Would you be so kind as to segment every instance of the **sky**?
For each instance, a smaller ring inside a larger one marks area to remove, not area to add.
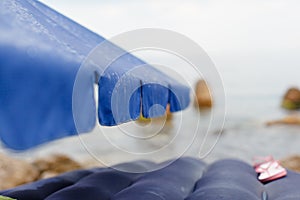
[[[273,52],[275,51],[300,49],[300,41],[299,37],[300,33],[300,1],[294,0],[225,0],[163,1],[158,0],[144,1],[135,0],[129,1],[106,1],[87,0],[83,1],[65,0],[41,0],[45,3],[92,30],[109,38],[114,35],[130,30],[149,27],[169,29],[184,34],[197,42],[210,52],[223,53],[227,52],[242,53],[244,49],[248,53],[252,53],[258,51]]]
[[[271,82],[276,81],[281,74],[286,72],[286,79],[290,79],[291,83],[300,85],[300,80],[294,70],[298,68],[300,73],[300,56],[298,55],[300,51],[300,1],[296,0],[189,0],[186,1],[170,0],[161,1],[161,0],[142,1],[138,0],[124,1],[119,1],[115,0],[109,1],[85,0],[86,1],[66,0],[41,0],[46,4],[97,33],[107,38],[112,37],[123,32],[141,28],[159,28],[168,29],[183,34],[196,42],[205,50],[215,63],[219,69],[230,68],[250,68],[253,66],[256,70],[267,66],[268,68],[272,67],[273,72],[270,72],[266,67],[263,75],[253,73],[254,78],[264,78],[273,73],[278,74],[275,76],[270,76]],[[282,85],[282,88],[286,87],[287,83]]]

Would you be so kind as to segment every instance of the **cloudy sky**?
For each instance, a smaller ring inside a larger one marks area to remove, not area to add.
[[[98,33],[108,37],[118,34],[122,32],[138,28],[152,27],[170,29],[182,33],[201,44],[207,51],[218,52],[225,52],[232,51],[237,52],[266,51],[299,50],[300,46],[300,41],[299,37],[300,33],[300,1],[294,0],[223,0],[165,1],[156,0],[146,1],[133,0],[131,1],[105,1],[88,0],[84,1],[64,0],[42,0],[42,1],[78,22]]]
[[[138,0],[124,1],[120,1],[114,0],[110,1],[84,0],[86,1],[64,0],[41,0],[46,4],[103,36],[109,38],[122,32],[140,28],[160,28],[169,29],[184,34],[202,46],[208,53],[219,68],[230,66],[238,67],[241,66],[255,66],[258,68],[267,65],[277,68],[289,68],[292,70],[298,68],[300,73],[300,58],[299,54],[300,50],[300,1],[296,0],[189,0],[185,1],[171,0],[162,1],[160,0],[142,1]],[[300,79],[296,76],[294,72],[288,72],[286,76],[290,76],[293,81],[300,84]],[[282,73],[282,70],[276,71],[274,73]]]

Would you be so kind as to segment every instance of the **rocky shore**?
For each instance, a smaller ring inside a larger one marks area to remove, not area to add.
[[[42,158],[37,159],[32,162],[27,161],[13,158],[0,153],[0,190],[2,190],[14,187],[23,184],[45,178],[53,177],[62,173],[78,169],[84,168],[84,165],[81,164],[67,156],[60,154],[53,155]]]

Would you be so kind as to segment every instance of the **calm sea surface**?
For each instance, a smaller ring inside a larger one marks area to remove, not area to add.
[[[300,73],[294,73],[300,71],[298,67],[290,67],[287,73],[286,68],[275,68],[268,64],[255,67],[249,66],[241,66],[237,63],[229,67],[218,67],[223,79],[226,96],[226,118],[224,128],[219,136],[223,114],[216,112],[214,118],[216,123],[211,123],[208,130],[212,112],[208,110],[204,111],[199,111],[192,105],[184,111],[175,114],[172,120],[166,123],[158,120],[150,124],[133,122],[116,127],[98,127],[91,133],[56,141],[32,150],[20,153],[11,152],[1,149],[14,156],[30,158],[55,153],[65,153],[78,160],[95,161],[100,160],[102,164],[110,165],[131,160],[142,159],[160,161],[181,156],[183,154],[202,158],[209,162],[224,158],[239,158],[251,163],[252,156],[259,156],[272,155],[279,159],[292,154],[300,154],[300,127],[294,126],[281,126],[265,127],[265,121],[284,117],[288,112],[280,108],[281,97],[289,86],[296,84]]]

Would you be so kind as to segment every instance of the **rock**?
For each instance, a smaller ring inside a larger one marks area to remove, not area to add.
[[[166,111],[166,120],[171,120],[172,118],[172,114],[170,110],[170,104],[167,104]]]
[[[36,159],[32,164],[34,166],[40,171],[40,178],[47,178],[55,176],[65,172],[84,168],[79,163],[73,160],[67,156],[65,155],[60,154],[56,154],[45,158]]]
[[[210,94],[209,88],[205,81],[203,80],[199,80],[196,85],[196,89],[195,90],[196,94],[195,105],[199,106],[201,108],[211,108],[213,104],[213,102],[212,98]]]
[[[150,123],[152,121],[161,121],[162,119],[166,118],[166,122],[167,121],[172,119],[172,114],[170,110],[170,104],[167,104],[166,109],[165,115],[160,117],[154,118],[145,118],[142,114],[142,113],[140,114],[140,118],[139,116],[138,122],[145,123]]]
[[[297,171],[295,172],[300,172],[300,156],[298,155],[293,155],[291,156],[290,156],[281,160],[280,162],[282,166],[290,170]]]
[[[40,174],[38,169],[33,166],[29,163],[25,161],[17,159],[11,158],[3,154],[0,154],[0,190],[8,189],[19,185],[34,181],[38,179],[39,175]]]
[[[282,107],[286,109],[292,110],[299,109],[300,107],[300,90],[297,88],[290,88],[286,93],[282,101]]]
[[[19,185],[35,181],[40,179],[53,177],[65,172],[84,168],[82,165],[65,155],[59,154],[48,156],[44,158],[37,159],[31,163],[21,160],[9,157],[0,153],[0,190],[3,190],[15,187]]]
[[[300,125],[300,116],[295,115],[292,115],[285,117],[282,119],[270,121],[265,124],[269,126],[274,125],[281,125],[279,124],[286,125]]]

